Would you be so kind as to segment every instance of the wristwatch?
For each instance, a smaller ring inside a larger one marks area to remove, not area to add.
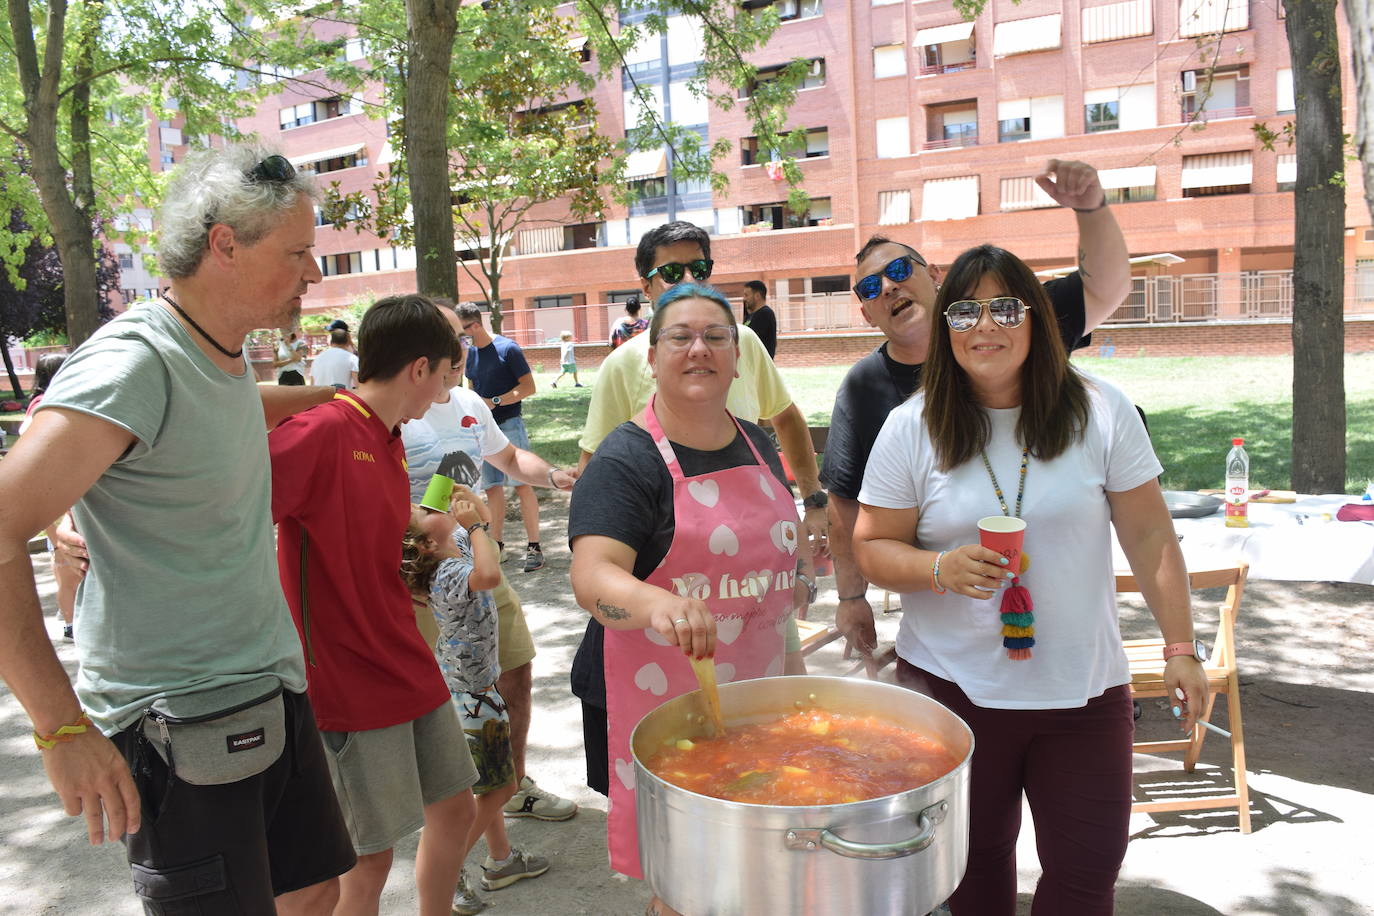
[[[501,406],[501,397],[498,395],[491,398],[493,406]]]
[[[1191,655],[1201,663],[1205,663],[1210,658],[1210,652],[1205,643],[1198,639],[1188,642],[1174,643],[1163,646],[1163,656],[1166,661],[1175,656],[1182,655]]]
[[[803,498],[802,504],[805,509],[824,509],[828,504],[828,494],[823,490],[819,490]]]

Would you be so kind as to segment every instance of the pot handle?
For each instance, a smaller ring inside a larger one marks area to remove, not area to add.
[[[885,860],[905,857],[924,850],[934,841],[936,828],[945,818],[948,812],[948,803],[942,801],[922,810],[918,816],[919,833],[911,838],[891,843],[873,844],[860,843],[847,840],[825,828],[795,828],[787,830],[784,837],[786,849],[813,852],[823,848],[844,857],[873,860]]]

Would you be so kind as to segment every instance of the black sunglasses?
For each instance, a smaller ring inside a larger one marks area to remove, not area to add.
[[[673,285],[681,281],[687,271],[691,272],[693,279],[699,282],[707,280],[711,275],[714,261],[710,259],[697,259],[687,263],[670,262],[655,267],[645,275],[645,280],[660,275],[666,284]]]
[[[297,173],[291,162],[282,155],[275,154],[265,158],[247,173],[247,178],[253,182],[261,182],[284,183],[294,179]]]
[[[851,288],[859,298],[866,301],[874,299],[882,292],[882,275],[895,282],[902,282],[909,278],[913,272],[915,264],[926,266],[924,261],[913,255],[903,255],[887,264],[880,273],[871,274],[862,279]]]

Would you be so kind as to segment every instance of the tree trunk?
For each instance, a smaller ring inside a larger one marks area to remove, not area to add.
[[[1342,146],[1342,107],[1335,11],[1336,0],[1284,0],[1285,22],[1293,66],[1296,113],[1297,161],[1293,282],[1293,369],[1292,486],[1301,493],[1344,493],[1346,482],[1343,291],[1344,201]]]
[[[1348,0],[1343,4],[1350,26],[1352,55],[1354,63],[1356,98],[1356,147],[1363,170],[1365,199],[1372,218],[1374,218],[1374,15],[1368,3],[1361,0]]]
[[[503,267],[503,246],[500,229],[505,228],[496,220],[495,205],[489,202],[487,206],[487,232],[490,245],[489,253],[490,261],[484,272],[488,280],[488,296],[491,330],[493,334],[500,334],[504,321],[504,316],[500,293],[501,279]]]
[[[0,357],[3,357],[3,361],[15,399],[21,400],[25,397],[11,358],[5,335],[0,334]]]
[[[405,89],[405,119],[406,159],[414,224],[417,289],[424,294],[456,301],[458,292],[454,250],[454,228],[447,142],[448,106],[452,53],[456,33],[458,0],[406,0],[408,65]]]

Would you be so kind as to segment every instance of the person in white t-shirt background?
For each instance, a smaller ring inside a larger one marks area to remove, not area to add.
[[[1109,523],[1113,527],[1166,642],[1166,685],[1183,691],[1181,726],[1191,730],[1209,695],[1200,659],[1196,658],[1186,569],[1157,478],[1162,470],[1137,412],[1122,392],[1104,381],[1082,375],[1069,364],[1049,298],[1026,264],[1003,249],[985,245],[963,253],[951,267],[936,300],[930,348],[918,394],[891,412],[870,454],[863,480],[853,548],[860,569],[870,581],[901,594],[904,614],[897,642],[898,683],[932,696],[962,717],[974,732],[968,870],[950,902],[951,912],[1011,914],[1016,910],[1016,847],[1024,793],[1032,809],[1042,873],[1034,898],[1035,912],[1111,915],[1117,876],[1126,851],[1131,803],[1133,717],[1128,668],[1117,621]],[[1011,571],[1000,554],[979,544],[978,518],[1000,515],[1024,518],[1026,563]],[[1003,591],[1017,581],[1024,592]]]
[[[271,364],[276,371],[278,385],[297,386],[305,386],[306,365],[305,361],[309,348],[305,340],[301,339],[295,328],[281,328],[275,356]]]
[[[350,349],[349,333],[347,328],[339,329],[330,330],[330,346],[315,357],[310,366],[309,384],[317,386],[332,386],[339,389],[353,389],[357,387],[358,358]]]
[[[555,389],[559,381],[567,374],[571,373],[576,387],[583,387],[579,380],[572,332],[566,330],[560,333],[560,362],[561,372],[551,385]]]

